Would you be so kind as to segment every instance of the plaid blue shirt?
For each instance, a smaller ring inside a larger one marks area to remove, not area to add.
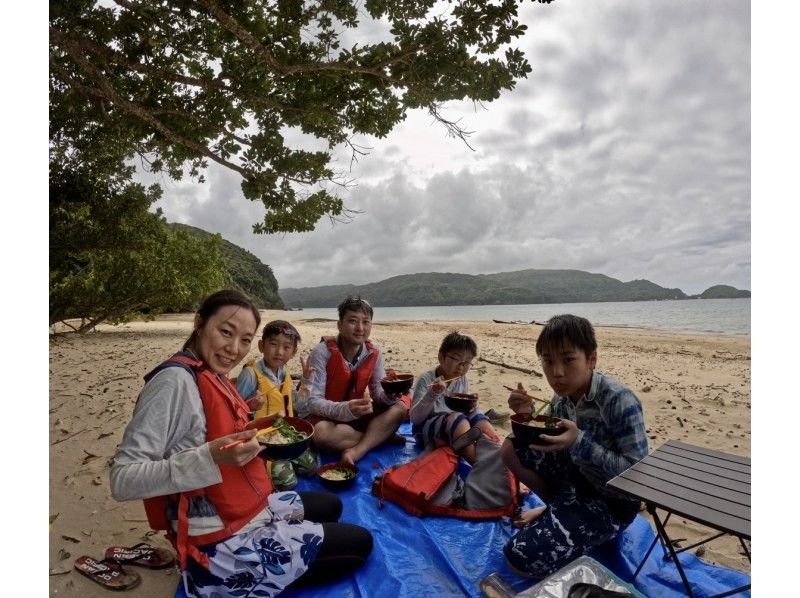
[[[554,416],[575,421],[579,430],[575,443],[568,450],[572,461],[593,486],[605,494],[618,494],[605,487],[606,482],[648,455],[648,442],[641,403],[633,392],[615,379],[594,371],[590,391],[575,404],[570,398],[555,395],[551,401],[551,408]]]

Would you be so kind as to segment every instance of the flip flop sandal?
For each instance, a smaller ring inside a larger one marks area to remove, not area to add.
[[[121,563],[139,566],[152,569],[162,569],[173,565],[175,559],[173,554],[168,550],[161,548],[154,547],[146,543],[140,543],[130,547],[125,547],[115,546],[107,548],[105,555],[106,560],[111,560]]]
[[[505,422],[510,419],[511,414],[503,412],[498,412],[492,408],[484,413],[492,424],[500,424]]]
[[[106,588],[111,590],[120,591],[130,589],[136,587],[141,581],[140,576],[134,572],[126,572],[120,564],[115,561],[107,559],[98,561],[88,556],[80,556],[74,563],[74,568],[80,573]]]

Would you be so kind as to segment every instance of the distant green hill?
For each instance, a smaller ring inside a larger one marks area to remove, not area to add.
[[[446,273],[423,273],[397,276],[378,282],[361,285],[338,285],[315,287],[282,289],[279,293],[288,307],[334,307],[348,294],[359,294],[376,305],[386,306],[471,305],[557,303],[686,299],[687,295],[679,289],[667,289],[646,280],[623,282],[605,275],[576,270],[528,270],[481,275]]]
[[[262,309],[284,309],[284,304],[278,292],[278,284],[270,267],[262,262],[254,255],[248,251],[228,241],[223,239],[221,250],[221,260],[231,285],[248,295]],[[202,238],[213,234],[204,230],[180,223],[170,223],[171,226]]]
[[[740,290],[727,285],[716,285],[707,289],[702,293],[698,295],[692,296],[692,298],[710,299],[729,298],[747,298],[751,297],[751,292],[747,290]]]

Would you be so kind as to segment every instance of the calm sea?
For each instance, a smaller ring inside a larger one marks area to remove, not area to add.
[[[750,299],[739,299],[669,300],[665,301],[585,303],[514,305],[440,306],[394,307],[375,307],[375,321],[463,320],[470,321],[484,321],[499,320],[528,322],[532,321],[543,322],[553,315],[570,313],[586,317],[595,325],[644,328],[671,331],[715,334],[750,335]],[[302,316],[338,319],[336,308],[304,308]]]

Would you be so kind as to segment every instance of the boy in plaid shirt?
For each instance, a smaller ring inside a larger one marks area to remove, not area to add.
[[[593,328],[585,318],[572,315],[560,315],[549,319],[537,340],[536,351],[541,360],[546,379],[555,392],[550,404],[550,414],[556,418],[563,431],[556,435],[544,435],[540,437],[546,444],[525,446],[512,437],[505,440],[502,450],[504,464],[545,502],[545,506],[520,513],[513,523],[521,530],[504,546],[504,553],[510,566],[522,576],[545,577],[596,546],[611,540],[629,525],[639,510],[639,502],[606,487],[605,483],[647,455],[648,447],[641,403],[634,393],[618,381],[595,370],[597,359],[597,345]],[[517,413],[531,413],[532,401],[520,383],[508,398],[508,405]]]

